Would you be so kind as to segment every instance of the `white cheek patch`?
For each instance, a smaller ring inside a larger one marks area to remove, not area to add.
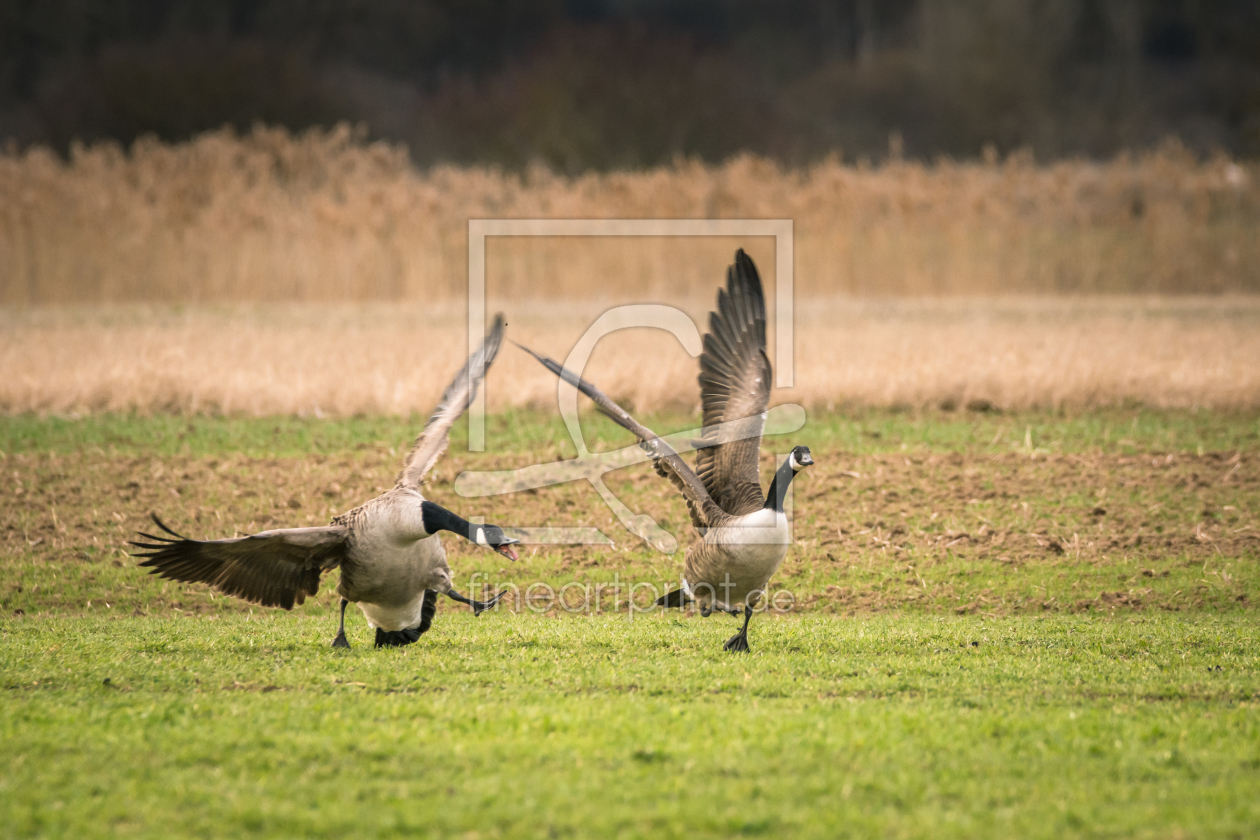
[[[487,546],[488,544],[485,538],[484,529],[479,527],[476,532],[476,536],[475,543],[481,546]]]
[[[795,472],[800,471],[803,467],[798,461],[794,452],[790,454],[789,462],[791,469]]]

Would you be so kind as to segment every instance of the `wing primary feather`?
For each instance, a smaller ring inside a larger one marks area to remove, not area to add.
[[[472,402],[479,386],[499,350],[506,322],[502,313],[497,313],[489,334],[480,348],[470,356],[463,369],[458,373],[445,390],[436,408],[408,454],[398,481],[398,486],[420,486],[424,477],[448,446],[450,429]]]
[[[153,522],[162,530],[179,540],[187,540],[188,538],[176,532],[166,525],[158,516],[155,512],[151,512],[150,516]]]
[[[652,457],[658,473],[670,479],[680,491],[688,505],[693,523],[698,528],[715,527],[728,518],[720,506],[716,504],[697,475],[668,443],[640,423],[592,383],[582,378],[553,360],[517,343],[512,342],[544,365],[547,369],[591,399],[602,412],[636,436],[640,443]]]
[[[155,524],[170,537],[139,532],[140,539],[129,543],[140,550],[132,555],[143,559],[138,565],[165,579],[187,582],[203,582],[225,593],[267,606],[279,606],[289,609],[317,592],[322,572],[338,565],[344,560],[347,529],[340,525],[272,531],[250,536],[209,541],[192,540],[182,536],[152,514]]]
[[[716,309],[710,313],[708,333],[704,337],[699,376],[705,432],[701,436],[712,443],[697,453],[696,472],[715,501],[730,514],[748,513],[764,504],[758,476],[758,455],[771,378],[770,362],[765,353],[765,303],[761,282],[754,263],[741,248],[727,270],[726,287],[718,291]],[[753,435],[742,435],[736,440],[724,442],[715,428],[741,421],[748,423]]]
[[[548,357],[539,354],[512,340],[516,346],[532,356],[553,373],[591,399],[600,411],[623,427],[637,435],[640,429],[647,430],[610,398],[595,386]]]

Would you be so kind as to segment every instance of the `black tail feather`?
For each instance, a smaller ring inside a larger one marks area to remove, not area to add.
[[[396,646],[404,646],[414,643],[420,638],[422,631],[418,628],[411,628],[395,631],[385,631],[380,628],[376,628],[375,647]]]
[[[396,631],[385,631],[380,628],[376,628],[375,647],[396,646],[405,646],[418,641],[421,636],[429,630],[435,615],[438,592],[434,590],[425,590],[423,600],[420,623],[415,628],[406,628]]]
[[[421,621],[418,627],[418,633],[422,635],[429,630],[435,615],[438,592],[435,590],[425,590],[421,614]]]
[[[679,588],[668,593],[662,596],[656,601],[656,605],[667,608],[682,608],[692,600],[687,597],[685,590]]]

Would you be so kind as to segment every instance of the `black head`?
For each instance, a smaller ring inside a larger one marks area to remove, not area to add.
[[[788,458],[794,472],[798,472],[801,470],[814,464],[809,448],[805,446],[795,446]]]
[[[472,525],[472,541],[480,545],[491,547],[497,552],[507,557],[515,562],[519,556],[510,546],[520,543],[520,540],[508,537],[499,526],[492,525]]]

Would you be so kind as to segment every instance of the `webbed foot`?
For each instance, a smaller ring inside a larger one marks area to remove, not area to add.
[[[506,590],[497,594],[492,598],[486,601],[480,601],[466,597],[453,589],[449,589],[446,594],[455,601],[469,605],[472,609],[475,616],[495,606],[505,593],[506,595]]]
[[[745,631],[741,631],[730,638],[724,645],[724,650],[731,652],[749,652],[750,649]]]
[[[475,616],[479,616],[480,613],[492,608],[496,605],[506,592],[506,591],[497,594],[487,601],[480,601],[472,600],[471,605]]]

